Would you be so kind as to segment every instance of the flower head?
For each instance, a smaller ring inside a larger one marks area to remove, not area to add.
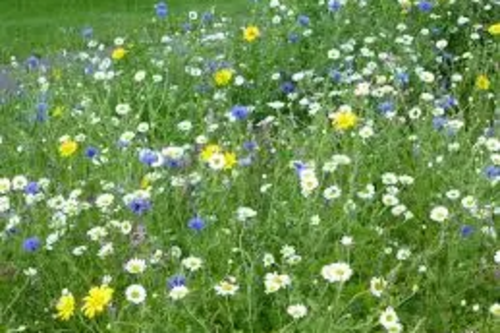
[[[247,27],[243,30],[243,36],[244,40],[248,42],[252,42],[259,38],[261,35],[259,28],[255,26],[252,25]]]
[[[331,283],[340,282],[342,283],[348,281],[351,277],[353,273],[352,269],[350,267],[347,263],[339,262],[341,263],[334,263],[327,265],[322,268],[321,273],[324,279]]]
[[[491,35],[496,36],[500,35],[500,23],[498,23],[491,25],[488,29],[488,31]]]
[[[333,114],[332,119],[333,117],[332,123],[333,127],[337,130],[341,131],[345,131],[353,128],[357,125],[359,120],[357,115],[353,112],[349,110],[342,110]]]
[[[104,311],[106,307],[110,304],[114,290],[106,285],[102,285],[98,287],[92,287],[89,292],[87,296],[83,298],[84,304],[82,310],[85,316],[91,319],[100,314]]]
[[[146,290],[145,289],[142,285],[137,284],[133,284],[133,285],[128,286],[125,292],[126,299],[130,302],[137,305],[142,303],[146,300],[147,294]]]
[[[114,49],[111,56],[113,60],[120,60],[124,58],[126,54],[126,50],[122,47],[118,47]]]
[[[32,238],[27,238],[23,243],[23,249],[27,252],[34,252],[39,249],[39,248],[41,244],[40,240],[36,237],[30,237]]]
[[[78,148],[78,143],[73,140],[69,139],[62,142],[61,143],[59,147],[59,153],[61,157],[69,157],[73,155],[74,155]]]
[[[233,76],[233,74],[232,70],[227,68],[223,68],[215,72],[214,76],[214,80],[217,86],[222,87],[229,85],[232,80]]]
[[[290,305],[287,309],[287,313],[294,319],[300,319],[306,316],[308,311],[306,306],[305,306],[302,304],[296,304],[294,305]]]
[[[476,80],[475,84],[477,89],[480,90],[489,90],[491,85],[491,83],[489,79],[486,75],[482,74],[477,77]]]
[[[57,312],[56,317],[62,321],[66,321],[70,319],[74,314],[75,308],[75,300],[73,295],[65,290],[57,302],[55,307],[56,307]]]

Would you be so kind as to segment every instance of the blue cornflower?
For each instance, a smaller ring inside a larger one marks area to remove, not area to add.
[[[290,94],[294,92],[295,91],[295,87],[294,83],[290,81],[287,81],[283,83],[280,88],[281,88],[281,91],[286,94]]]
[[[491,166],[486,167],[484,172],[487,178],[491,180],[495,180],[500,179],[500,166],[491,165]]]
[[[30,182],[25,186],[24,191],[27,194],[34,195],[38,193],[39,193],[40,189],[39,184],[36,182]]]
[[[185,23],[184,23],[181,25],[182,29],[186,32],[188,32],[192,30],[192,24],[188,22],[187,22]]]
[[[235,105],[231,110],[231,115],[234,119],[239,120],[243,120],[247,118],[249,114],[249,110],[248,107],[240,105]]]
[[[405,72],[398,72],[396,76],[396,80],[399,84],[403,85],[407,85],[409,82],[409,75]]]
[[[90,146],[86,148],[85,152],[85,156],[91,159],[92,159],[98,156],[99,154],[99,150],[95,147]]]
[[[298,24],[302,26],[309,26],[310,22],[310,18],[308,16],[304,15],[299,15],[298,19],[297,20]]]
[[[468,225],[465,225],[461,227],[461,233],[462,237],[467,237],[471,235],[474,231],[474,229],[473,227]]]
[[[168,7],[166,3],[162,2],[159,3],[155,5],[156,13],[159,18],[164,19],[168,14]]]
[[[200,231],[205,228],[205,221],[201,218],[197,216],[193,218],[191,218],[188,222],[188,227],[196,231]]]
[[[93,28],[89,27],[84,27],[86,28],[83,28],[81,33],[83,38],[88,39],[92,38],[93,34]]]
[[[296,33],[293,32],[288,35],[288,41],[293,44],[293,43],[297,43],[300,39],[300,35]]]
[[[176,287],[184,286],[186,282],[186,280],[184,276],[180,275],[175,275],[168,279],[167,284],[168,288],[171,289],[175,288]]]
[[[389,101],[384,101],[378,105],[378,109],[381,113],[385,114],[390,113],[394,111],[394,106],[393,102]]]
[[[441,117],[437,116],[439,117],[434,117],[432,123],[433,121],[433,127],[438,130],[440,130],[444,128],[447,123],[447,119],[445,117]]]
[[[27,252],[34,252],[38,250],[41,245],[41,244],[40,240],[36,237],[31,237],[26,239],[25,239],[23,243],[23,249]]]
[[[432,11],[433,7],[434,7],[432,3],[433,2],[427,1],[420,1],[417,6],[421,12],[427,13],[431,11]]]
[[[204,12],[201,17],[201,21],[204,23],[208,23],[212,22],[214,17],[213,13],[209,12]]]
[[[338,83],[340,83],[342,80],[342,74],[339,70],[335,69],[331,69],[329,73],[329,77],[331,78],[333,82]]]
[[[43,102],[39,102],[41,103],[38,103],[36,109],[37,113],[36,114],[36,120],[39,122],[45,122],[48,118],[48,107],[47,103]]]
[[[243,143],[243,148],[249,151],[254,151],[258,146],[256,142],[254,141],[247,141]]]
[[[296,171],[300,178],[302,171],[306,170],[306,166],[303,162],[299,161],[295,162],[293,164]]]
[[[157,153],[149,149],[142,149],[139,153],[139,158],[140,162],[141,162],[149,166],[150,166],[158,162],[159,158]]]
[[[141,215],[145,213],[151,209],[151,202],[147,199],[137,197],[139,198],[134,198],[128,205],[128,206],[131,211],[137,215]]]
[[[446,110],[448,110],[457,106],[458,104],[458,103],[457,99],[452,96],[448,95],[447,95],[438,101],[438,106]]]
[[[34,56],[30,56],[26,61],[26,65],[27,65],[29,70],[33,70],[39,67],[40,65],[40,59],[37,57],[33,55]]]
[[[335,12],[339,11],[342,7],[343,5],[340,0],[330,0],[328,3],[328,7],[329,11],[334,12]]]

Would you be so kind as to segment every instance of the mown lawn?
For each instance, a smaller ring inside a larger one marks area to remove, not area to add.
[[[71,46],[78,38],[81,31],[84,27],[92,27],[97,35],[104,38],[109,38],[119,35],[129,35],[141,29],[148,20],[154,18],[154,1],[122,0],[117,1],[105,0],[1,0],[0,5],[0,60],[4,60],[13,55],[27,56],[33,52],[44,53]],[[207,10],[215,6],[218,11],[234,14],[244,12],[247,0],[232,0],[228,1],[220,0],[173,0],[168,2],[169,10],[173,17],[195,9],[199,11]]]

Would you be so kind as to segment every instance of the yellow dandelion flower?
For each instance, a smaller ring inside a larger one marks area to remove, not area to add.
[[[201,153],[201,158],[204,162],[208,162],[214,154],[220,153],[222,149],[221,148],[219,145],[213,144],[211,144],[204,147]]]
[[[126,54],[126,50],[122,47],[117,47],[119,48],[114,49],[112,53],[112,59],[116,60],[120,60],[124,58]]]
[[[78,148],[78,144],[76,141],[72,140],[67,140],[63,142],[62,142],[59,147],[59,153],[61,157],[68,157],[72,156],[76,152]]]
[[[237,159],[236,154],[235,154],[231,152],[225,152],[224,155],[224,160],[225,164],[224,165],[224,169],[229,170],[233,168],[237,163]]]
[[[333,115],[332,126],[337,130],[343,131],[348,130],[355,127],[357,124],[359,120],[358,116],[353,112],[351,111],[339,111]]]
[[[217,71],[214,75],[214,80],[217,86],[227,86],[231,81],[233,76],[233,72],[229,69],[225,68],[226,69],[221,69]]]
[[[482,90],[489,90],[491,83],[489,79],[486,75],[479,75],[476,80],[476,82],[475,84],[477,89]]]
[[[488,32],[492,35],[495,36],[500,35],[500,23],[497,23],[492,25],[488,28]]]
[[[89,292],[87,296],[83,299],[84,303],[82,310],[85,316],[91,319],[100,314],[104,311],[106,307],[110,304],[114,290],[106,285],[102,285],[98,287],[92,287]]]
[[[56,318],[63,321],[67,321],[74,315],[75,307],[75,300],[72,294],[71,293],[63,292],[63,294],[59,299],[55,307],[57,311]]]
[[[144,190],[151,186],[151,180],[149,176],[148,178],[148,174],[141,179],[140,186],[140,188]]]
[[[248,42],[252,42],[259,38],[261,34],[259,28],[255,26],[247,26],[243,31],[243,36],[244,40]]]

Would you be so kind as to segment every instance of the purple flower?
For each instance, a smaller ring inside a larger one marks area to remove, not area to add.
[[[396,80],[399,84],[403,85],[407,85],[409,82],[409,76],[408,74],[404,72],[401,72],[396,75]]]
[[[250,151],[254,151],[258,146],[256,142],[254,141],[247,141],[243,143],[243,148],[246,150]]]
[[[156,13],[159,18],[164,19],[168,14],[168,8],[166,3],[162,2],[159,3],[155,5]]]
[[[40,192],[40,188],[37,182],[30,182],[25,186],[24,191],[27,194],[34,195]]]
[[[309,26],[310,22],[310,18],[308,16],[304,15],[299,15],[298,19],[297,20],[298,24],[302,26]]]
[[[491,180],[495,180],[500,179],[500,166],[491,165],[491,166],[486,167],[485,171],[484,172],[487,178]]]
[[[135,214],[138,215],[142,215],[151,209],[151,203],[148,199],[142,198],[134,198],[128,205],[129,209]]]
[[[33,70],[39,67],[40,65],[40,59],[36,56],[32,55],[26,60],[26,64],[29,70]]]
[[[290,33],[288,37],[288,41],[293,44],[293,43],[297,43],[300,39],[300,35],[296,34],[298,33],[291,32],[293,33]]]
[[[444,128],[447,123],[447,119],[444,117],[434,117],[432,123],[433,121],[433,127],[438,130],[440,130]]]
[[[155,152],[149,149],[142,149],[139,154],[139,158],[140,162],[149,166],[151,166],[156,163],[158,162],[159,158],[158,154]]]
[[[48,118],[48,107],[47,103],[43,102],[39,102],[36,108],[37,113],[36,116],[36,120],[39,122],[45,122]]]
[[[293,82],[287,81],[281,85],[281,91],[286,94],[290,94],[294,92],[295,90],[295,86]]]
[[[231,110],[231,115],[234,119],[239,120],[243,120],[247,118],[249,113],[249,111],[248,107],[239,105],[235,105]]]
[[[87,147],[85,151],[85,156],[91,159],[92,159],[98,156],[99,154],[99,150],[97,148],[90,146],[91,147]]]
[[[338,0],[330,0],[328,3],[328,7],[329,11],[334,12],[335,12],[339,11],[342,7],[342,3]]]
[[[473,227],[468,225],[465,225],[461,227],[461,233],[462,237],[467,237],[471,235],[474,231],[474,229]]]
[[[420,1],[417,6],[421,12],[427,13],[433,10],[433,4],[429,1]]]
[[[36,237],[31,237],[26,239],[25,239],[23,243],[23,249],[27,252],[34,252],[38,250],[41,245],[41,244],[40,240]]]
[[[197,216],[188,221],[188,227],[196,231],[200,231],[205,228],[205,221],[201,218]]]
[[[381,113],[385,114],[390,113],[394,111],[394,106],[393,102],[389,101],[384,101],[386,102],[383,102],[378,105],[378,109]]]
[[[171,289],[175,288],[176,287],[184,286],[186,282],[186,280],[184,276],[180,275],[175,275],[168,279],[167,284],[168,288]]]

